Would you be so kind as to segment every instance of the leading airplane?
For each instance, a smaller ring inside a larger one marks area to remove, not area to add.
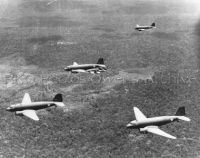
[[[36,121],[40,120],[39,119],[36,113],[36,110],[43,109],[53,106],[58,106],[62,107],[65,106],[63,102],[62,95],[63,94],[56,94],[52,101],[48,101],[32,102],[29,94],[27,93],[26,92],[21,103],[16,104],[12,105],[5,110],[12,112],[13,112],[17,115],[23,116],[23,115],[28,117]]]
[[[189,118],[184,116],[185,114],[185,107],[182,107],[178,108],[177,112],[176,112],[175,116],[166,116],[154,117],[148,118],[136,107],[133,108],[136,120],[130,122],[127,126],[128,128],[139,129],[141,133],[151,133],[155,134],[169,138],[174,139],[176,139],[177,138],[167,133],[160,129],[159,130],[159,126],[160,126],[176,121],[182,120],[186,121],[190,121],[190,119]]]
[[[135,30],[142,31],[150,29],[156,28],[155,23],[153,23],[149,26],[141,26],[137,24],[135,28]]]
[[[75,62],[74,61],[73,65],[70,65],[63,69],[66,71],[70,71],[72,73],[89,73],[94,74],[104,72],[108,69],[107,68],[104,64],[104,60],[103,58],[99,58],[98,62],[96,63],[98,64],[79,64]]]

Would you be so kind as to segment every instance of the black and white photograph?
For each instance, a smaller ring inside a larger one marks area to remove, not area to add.
[[[0,158],[200,158],[200,0],[0,0]]]

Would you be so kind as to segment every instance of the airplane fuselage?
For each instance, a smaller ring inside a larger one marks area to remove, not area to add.
[[[143,30],[152,29],[156,27],[150,26],[139,26],[134,28],[136,29],[134,30],[140,30],[138,31]]]
[[[64,69],[67,71],[80,70],[80,69],[87,70],[94,69],[95,69],[95,68],[100,70],[98,71],[105,71],[106,70],[106,66],[101,64],[82,64],[78,65],[74,65],[66,66],[68,67]]]
[[[161,117],[156,117],[148,118],[144,120],[136,121],[131,121],[127,126],[127,127],[132,128],[143,128],[147,126],[161,126],[169,123],[174,121],[178,121],[178,119],[179,121],[178,116],[159,116]]]
[[[21,104],[11,105],[11,106],[7,108],[7,110],[12,112],[25,110],[29,109],[27,110],[37,110],[47,108],[52,106],[56,106],[56,102],[30,102],[32,103],[25,104],[19,103]]]

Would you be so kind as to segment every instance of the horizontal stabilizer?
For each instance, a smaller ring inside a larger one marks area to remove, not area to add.
[[[177,117],[181,120],[189,122],[190,120],[191,122],[191,119],[187,117],[183,116],[181,116]]]
[[[65,104],[61,102],[57,102],[53,104],[57,105],[55,106],[64,107],[65,105]]]

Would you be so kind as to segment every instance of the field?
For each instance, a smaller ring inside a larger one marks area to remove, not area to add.
[[[200,77],[199,73],[200,63],[200,13],[198,0],[187,1],[169,0],[165,2],[160,0],[59,0],[55,1],[43,0],[3,0],[0,4],[0,126],[0,157],[11,158],[32,157],[107,158],[144,158],[149,157],[156,158],[198,158],[200,154]],[[134,119],[133,106],[139,107],[146,116],[174,115],[179,106],[185,106],[187,115],[193,121],[189,122],[175,122],[160,128],[178,138],[174,141],[153,134],[142,134],[137,130],[126,129],[126,124]],[[65,108],[54,107],[36,112],[41,120],[36,122],[24,117],[17,116],[13,113],[9,113],[6,109],[10,105],[21,102],[25,91],[30,94],[32,101],[51,100],[56,93],[63,93]],[[62,69],[73,62],[84,63],[96,63],[99,57],[103,57],[108,68],[107,72],[100,74],[71,74]],[[140,32],[134,30],[135,24],[147,25],[156,22],[157,29]]]

